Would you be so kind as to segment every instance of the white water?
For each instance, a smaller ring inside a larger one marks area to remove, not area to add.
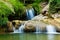
[[[19,32],[21,33],[25,32],[23,30],[25,26],[23,25],[22,24],[19,28]]]
[[[54,26],[52,25],[47,25],[46,27],[47,33],[56,33],[56,30]]]
[[[31,9],[27,10],[29,9],[26,10],[27,18],[29,20],[31,20],[34,16],[34,9],[32,7]]]
[[[40,27],[37,25],[36,28],[36,32],[34,33],[41,33]]]
[[[46,28],[48,34],[52,33],[53,34],[57,33],[55,27],[51,25],[47,25]],[[15,29],[15,27],[13,27],[14,32],[12,33],[24,33],[23,28],[24,30],[25,25],[22,25],[18,28],[20,29]],[[37,25],[35,34],[36,33],[42,33],[39,26]]]
[[[34,9],[32,8],[28,10],[26,10],[27,18],[29,20],[33,18],[34,16]],[[15,27],[13,27],[14,32],[12,33],[23,33],[24,31],[23,30],[25,26],[25,23],[23,26],[23,24],[18,28],[20,29],[15,29]],[[26,23],[27,23],[27,22],[26,21]]]
[[[15,29],[15,27],[13,28],[14,32],[12,33],[23,33],[24,31],[23,32],[24,26],[25,25],[22,25],[18,28],[20,29]]]

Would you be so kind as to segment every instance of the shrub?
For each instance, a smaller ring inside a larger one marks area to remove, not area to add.
[[[14,9],[8,6],[10,5],[5,4],[8,2],[4,2],[3,0],[2,1],[0,0],[0,26],[1,26],[7,23],[8,19],[7,16],[13,12],[15,10],[11,10]],[[9,4],[10,3],[8,3],[8,4]]]
[[[53,14],[55,13],[59,13],[58,12],[60,9],[60,2],[59,4],[60,1],[58,0],[54,0],[50,2],[49,12]]]

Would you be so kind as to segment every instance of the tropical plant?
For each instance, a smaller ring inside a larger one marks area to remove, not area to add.
[[[51,0],[49,10],[50,13],[55,14],[53,13],[58,13],[58,12],[60,9],[60,0]]]
[[[0,0],[0,26],[3,26],[1,25],[6,24],[8,19],[7,16],[13,12],[14,12],[13,8],[8,5],[10,3],[6,4],[8,3],[2,0]]]
[[[20,16],[24,13],[25,9],[24,11],[25,6],[22,4],[24,3],[22,3],[18,0],[0,0],[0,26],[2,26],[2,25],[7,23],[8,19],[8,16],[13,13],[13,17],[14,15],[18,15],[15,17]]]
[[[33,3],[32,5],[35,10],[36,10],[37,14],[39,14],[42,8],[39,4],[40,3]]]
[[[25,12],[25,7],[23,3],[18,0],[9,0],[9,1],[12,5],[14,9],[15,13],[16,14],[11,15],[14,16],[15,19],[21,18],[22,16]]]

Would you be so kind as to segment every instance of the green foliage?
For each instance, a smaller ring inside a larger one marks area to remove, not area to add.
[[[7,23],[8,19],[8,17],[10,14],[16,18],[18,18],[22,17],[22,14],[23,16],[26,10],[26,8],[23,3],[20,2],[20,0],[0,0],[0,25],[3,25]],[[60,0],[35,0],[36,1],[32,3],[32,7],[38,12],[36,13],[40,13],[40,12],[42,9],[41,5],[39,4],[43,2],[48,2],[49,1],[50,3],[49,12],[52,13],[56,13],[59,8],[60,10]],[[12,15],[12,13],[13,13],[13,14]]]
[[[16,18],[20,18],[24,13],[25,11],[25,7],[23,3],[22,3],[18,0],[9,0],[9,1],[12,5],[14,9],[15,13],[15,14],[11,16],[16,16]]]
[[[57,4],[57,2],[58,1],[54,0],[50,2],[49,12],[52,13],[56,13],[56,8],[55,8]]]
[[[1,26],[7,23],[8,19],[7,16],[13,12],[11,7],[8,6],[10,5],[5,4],[8,2],[4,2],[3,0],[2,1],[0,0],[0,26]],[[8,4],[9,4],[10,3],[8,3]]]
[[[9,15],[12,11],[11,10],[5,3],[0,1],[0,15],[8,16],[8,13]]]
[[[37,12],[39,14],[43,8],[41,4],[46,2],[47,3],[50,1],[48,0],[35,0],[35,1],[32,5]]]
[[[35,0],[36,3],[45,2],[49,2],[49,0]]]
[[[35,3],[40,3],[42,1],[40,0],[35,0]]]
[[[9,1],[12,5],[14,7],[15,11],[18,11],[20,8],[21,10],[24,9],[24,4],[22,3],[18,0],[9,0]]]
[[[0,26],[5,25],[6,25],[6,24],[8,20],[8,18],[6,17],[2,17],[4,18],[0,17]]]
[[[38,4],[40,3],[34,3],[32,4],[33,8],[38,12],[36,13],[40,13],[40,10],[43,8]]]
[[[13,13],[13,16],[16,16],[16,17],[18,16],[18,17],[21,16],[24,13],[25,10],[24,11],[25,7],[23,3],[21,3],[19,0],[0,0],[0,26],[1,26],[7,23],[8,20],[8,16]],[[17,15],[17,16],[16,15]]]
[[[58,12],[60,9],[60,0],[52,0],[50,3],[49,12],[55,14],[53,13],[58,13]]]

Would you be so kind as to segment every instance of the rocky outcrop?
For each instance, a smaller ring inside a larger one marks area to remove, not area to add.
[[[8,21],[7,24],[7,31],[9,32],[13,32],[13,27],[12,22]]]
[[[48,24],[46,24],[41,21],[29,21],[25,24],[25,28],[24,29],[26,33],[26,31],[29,32],[35,32],[36,31],[36,27],[37,28],[42,31],[45,31],[46,25]]]
[[[15,28],[18,29],[23,22],[19,20],[13,20],[12,23]]]
[[[41,13],[40,15],[36,16],[31,20],[35,21],[39,21],[49,18],[47,16],[43,16]]]
[[[32,20],[25,21],[17,20],[13,20],[12,22],[8,22],[7,24],[9,32],[10,31],[14,30],[12,29],[13,25],[17,30],[20,26],[20,25],[24,24],[22,25],[26,25],[24,27],[24,32],[35,32],[37,27],[40,31],[44,32],[45,30],[46,32],[46,26],[49,24],[53,25],[56,29],[57,32],[60,32],[60,20],[59,22],[60,18],[59,17],[57,18],[51,19],[53,18],[48,18],[48,16],[44,16],[41,14],[33,18],[32,19]]]
[[[60,32],[60,19],[58,18],[52,19],[48,18],[50,19],[44,19],[43,21],[48,24],[54,25],[56,29],[57,32]]]
[[[56,13],[51,15],[53,18],[60,18],[60,14]]]
[[[34,25],[31,21],[27,21],[25,24],[25,26],[24,31],[27,32],[34,32],[36,29]]]

